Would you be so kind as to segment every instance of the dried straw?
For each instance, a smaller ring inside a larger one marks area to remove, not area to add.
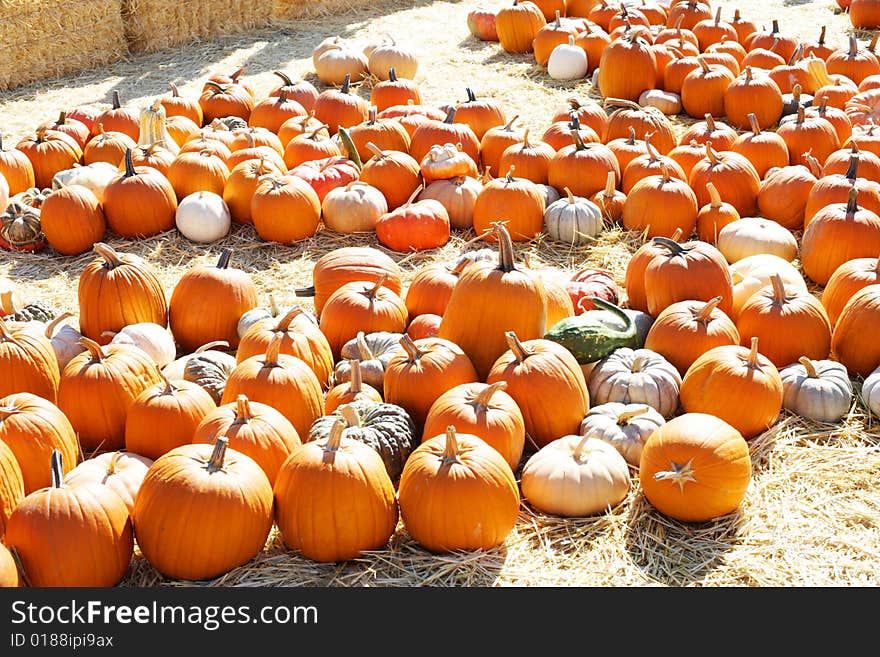
[[[127,54],[121,15],[121,4],[119,0],[6,0],[0,4],[0,41],[3,45],[3,53],[0,57],[0,91],[46,78],[57,77],[86,69],[90,69],[118,60]],[[87,37],[88,47],[84,47],[84,37]]]

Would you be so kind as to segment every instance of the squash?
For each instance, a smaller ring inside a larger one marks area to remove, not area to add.
[[[834,423],[838,421],[848,414],[852,403],[853,389],[846,367],[837,362],[829,360],[812,360],[803,355],[797,362],[779,370],[783,388],[783,408],[797,415],[822,422]]]
[[[558,322],[548,330],[544,337],[560,344],[570,351],[581,365],[599,360],[620,347],[633,347],[636,343],[637,337],[636,326],[633,318],[617,306],[597,297],[593,297],[589,300],[597,307],[608,311],[621,319],[624,329],[617,329],[587,313],[566,318]]]
[[[591,402],[601,404],[612,402],[647,404],[659,412],[663,417],[668,418],[675,414],[678,407],[681,376],[676,368],[661,355],[648,349],[632,349],[628,347],[620,347],[601,359],[591,371],[587,383]]]
[[[614,446],[630,466],[638,468],[641,454],[644,444],[657,428],[666,422],[665,418],[648,404],[629,404],[618,402],[607,402],[592,407],[582,421],[579,434],[598,438]]]

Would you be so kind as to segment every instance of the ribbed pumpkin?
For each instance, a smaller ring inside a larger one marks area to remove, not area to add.
[[[762,353],[779,368],[795,363],[801,355],[816,360],[826,360],[830,353],[832,328],[825,310],[820,301],[812,293],[795,286],[786,286],[781,276],[776,274],[771,277],[771,285],[753,294],[742,307],[736,321],[742,344],[748,346],[752,337],[760,338]]]
[[[225,341],[234,349],[240,342],[236,324],[244,313],[258,306],[258,296],[255,284],[248,273],[240,269],[229,267],[232,249],[223,249],[215,267],[200,263],[188,269],[178,280],[173,289],[169,302],[169,326],[177,344],[185,351],[190,352],[209,342],[216,341]]]
[[[177,116],[184,116],[200,126],[204,123],[204,116],[201,107],[196,98],[192,97],[181,96],[177,85],[169,81],[168,86],[171,92],[170,95],[162,96],[159,100],[166,112],[166,117]]]
[[[87,142],[83,150],[82,162],[87,165],[99,162],[105,162],[117,167],[123,163],[126,150],[138,148],[136,141],[124,133],[115,131],[105,131],[103,124],[97,123],[98,133]]]
[[[220,405],[230,404],[243,394],[253,401],[268,404],[283,414],[293,425],[300,436],[307,435],[311,423],[323,413],[323,392],[321,383],[308,365],[301,358],[279,353],[283,337],[279,333],[269,344],[264,354],[248,358],[237,365],[228,378],[221,399]]]
[[[350,88],[351,76],[346,74],[340,88],[330,88],[322,90],[315,102],[314,111],[316,118],[327,125],[331,134],[336,134],[339,127],[347,128],[363,122],[368,117],[369,105],[366,99],[352,92]]]
[[[698,205],[701,207],[711,200],[705,184],[711,182],[715,185],[721,198],[735,207],[740,216],[753,216],[756,211],[758,194],[760,190],[760,180],[757,171],[750,161],[738,153],[731,151],[717,152],[708,142],[705,146],[706,157],[694,164],[687,181],[697,196]]]
[[[559,149],[548,165],[548,183],[558,189],[569,188],[575,196],[588,197],[605,188],[608,172],[613,170],[617,181],[621,176],[620,165],[613,151],[606,144],[594,142],[584,143],[577,131],[572,131],[574,143]]]
[[[227,180],[230,172],[226,164],[221,158],[208,150],[197,152],[189,152],[178,154],[169,167],[167,177],[175,192],[178,202],[188,195],[200,191],[208,191],[222,195]]]
[[[111,94],[111,106],[103,110],[96,116],[91,130],[94,136],[99,124],[103,124],[107,130],[123,132],[137,143],[140,133],[139,111],[132,107],[124,107],[121,102],[119,91],[114,89]]]
[[[379,112],[396,105],[406,105],[410,100],[414,104],[421,104],[422,100],[420,91],[417,84],[407,77],[398,77],[395,68],[391,67],[388,71],[387,78],[373,85],[370,91],[370,104]]]
[[[493,447],[503,456],[511,468],[515,470],[522,456],[525,443],[525,422],[521,411],[515,400],[506,392],[507,381],[498,381],[491,384],[478,382],[462,384],[450,388],[436,399],[430,408],[424,424],[423,440],[442,434],[447,426],[455,426],[461,432],[476,435]]]
[[[760,215],[776,222],[790,230],[800,230],[804,225],[807,198],[818,179],[808,168],[802,165],[786,166],[768,171],[762,181],[757,201],[757,207]]]
[[[197,384],[183,380],[168,381],[163,375],[163,381],[146,389],[136,397],[126,413],[125,424],[125,450],[155,460],[172,449],[190,443],[196,428],[205,416],[217,407],[209,393]]]
[[[547,295],[541,279],[515,265],[513,244],[507,230],[501,223],[495,223],[495,231],[499,246],[498,262],[477,261],[461,274],[450,298],[437,335],[458,345],[471,359],[480,379],[484,379],[497,359],[508,349],[506,331],[513,331],[522,341],[543,337],[547,327]]]
[[[796,114],[780,122],[776,132],[785,141],[789,151],[789,164],[807,164],[804,153],[808,152],[819,161],[822,165],[829,155],[840,147],[840,143],[833,125],[824,118],[817,116],[806,116],[804,106],[799,105]]]
[[[372,143],[381,149],[394,150],[401,152],[409,151],[410,138],[409,134],[403,126],[395,119],[377,118],[377,111],[375,106],[370,106],[366,120],[351,127],[349,131],[351,139],[361,160],[366,160],[372,155],[371,150],[367,147],[367,143]]]
[[[671,239],[656,236],[653,241],[665,250],[651,259],[644,271],[644,286],[649,314],[655,317],[666,307],[678,301],[689,300],[707,301],[719,295],[723,298],[717,306],[728,315],[732,307],[732,281],[726,260],[715,247],[705,242],[695,241],[680,244]]]
[[[153,460],[145,457],[125,451],[112,451],[94,456],[83,461],[66,473],[64,477],[64,483],[69,486],[90,485],[96,483],[106,486],[120,496],[131,514],[133,510],[135,498],[145,475]]]
[[[367,332],[384,331],[404,333],[408,314],[404,301],[391,289],[384,286],[388,275],[383,275],[377,282],[355,281],[343,285],[334,291],[322,308],[319,320],[321,331],[325,334],[333,352],[334,358],[338,358],[343,345],[356,336],[359,331]]]
[[[252,224],[251,203],[254,192],[267,174],[274,174],[279,176],[284,173],[278,166],[267,159],[243,161],[231,168],[222,193],[223,199],[229,208],[232,221],[239,224]]]
[[[589,409],[590,400],[582,370],[573,355],[559,344],[543,338],[521,341],[513,331],[505,332],[508,348],[494,363],[486,379],[488,385],[502,380],[507,383],[506,391],[517,403],[523,415],[526,431],[532,443],[539,448],[560,437],[577,433],[581,421]]]
[[[445,434],[430,438],[415,449],[407,461],[400,479],[398,494],[401,516],[406,530],[415,541],[431,552],[440,553],[462,550],[487,550],[502,544],[515,525],[520,499],[518,487],[510,467],[499,453],[481,439],[471,434],[457,433],[454,427],[448,426]]]
[[[417,428],[421,430],[431,406],[437,398],[449,389],[460,384],[478,382],[478,376],[469,358],[458,345],[442,338],[427,338],[414,341],[405,333],[400,341],[402,349],[389,360],[385,370],[383,397],[385,402],[399,405],[410,414]]]
[[[25,152],[17,148],[8,149],[3,147],[2,136],[0,134],[0,175],[4,176],[8,184],[10,196],[21,193],[35,186],[35,176],[33,166]]]
[[[58,407],[66,415],[77,434],[83,453],[88,454],[93,452],[120,449],[125,446],[125,427],[127,414],[135,399],[146,389],[161,382],[161,377],[154,361],[140,348],[125,344],[119,344],[102,346],[84,336],[81,341],[87,350],[71,359],[62,373],[58,389]]]
[[[409,153],[416,161],[421,162],[434,145],[442,145],[447,143],[456,144],[461,143],[463,151],[469,155],[476,163],[480,162],[479,150],[480,146],[480,141],[470,126],[466,123],[459,123],[455,121],[457,111],[455,107],[450,107],[444,120],[432,119],[419,124],[411,135]]]
[[[850,165],[845,174],[834,173],[826,176],[821,174],[821,167],[814,157],[807,155],[807,166],[817,179],[807,195],[804,210],[804,220],[803,225],[805,229],[818,212],[825,207],[834,203],[847,203],[853,186],[857,189],[860,206],[870,210],[880,215],[880,182],[866,178],[859,173],[859,158],[854,157],[850,158]]]
[[[251,458],[262,468],[270,483],[274,485],[277,474],[287,457],[302,446],[301,438],[292,424],[278,411],[269,405],[249,400],[246,395],[240,394],[235,401],[217,407],[206,414],[198,424],[193,433],[191,442],[213,444],[218,437],[223,436],[228,440],[231,448]]]
[[[285,544],[307,558],[320,562],[346,561],[358,557],[363,551],[380,549],[387,544],[396,527],[399,516],[394,487],[378,454],[366,444],[343,435],[346,422],[338,418],[326,440],[309,442],[290,456],[281,467],[274,488],[276,522]]]
[[[254,460],[228,447],[226,437],[218,437],[213,445],[185,445],[172,450],[153,463],[143,480],[135,504],[133,518],[137,527],[139,548],[149,563],[166,577],[189,580],[201,580],[216,577],[250,560],[263,548],[273,523],[273,502],[272,487],[263,471]]]
[[[13,452],[4,442],[0,441],[0,537],[4,536],[9,516],[25,496],[23,477],[20,466]]]
[[[655,256],[667,253],[668,249],[659,242],[655,243],[653,239],[645,242],[633,253],[627,264],[624,279],[624,285],[627,295],[627,306],[632,309],[647,313],[647,296],[646,296],[644,275],[646,267]],[[683,231],[677,230],[670,239],[677,242],[681,237]]]
[[[112,337],[107,332],[117,332],[127,325],[146,322],[167,326],[168,301],[163,286],[151,266],[139,256],[118,252],[106,243],[98,242],[91,248],[99,256],[86,265],[80,275],[78,283],[79,324],[82,335],[102,344],[108,343]]]
[[[502,169],[499,164],[502,155],[507,148],[522,142],[526,133],[525,129],[514,126],[520,115],[515,115],[505,124],[489,128],[481,137],[480,144],[481,163],[485,167],[490,167],[491,171],[499,172],[507,169]]]
[[[711,349],[698,358],[690,367],[683,378],[680,393],[681,402],[686,413],[707,413],[723,420],[735,428],[747,441],[772,426],[781,412],[783,395],[782,383],[778,370],[769,359],[758,352],[758,337],[751,337],[750,347],[724,345]],[[750,400],[748,404],[741,403],[746,399]]]
[[[408,287],[404,298],[410,320],[419,315],[428,313],[432,314],[443,315],[461,270],[457,268],[454,270],[441,263],[435,263],[417,270]]]
[[[420,197],[421,187],[417,187],[406,202],[397,208],[380,215],[375,224],[374,229],[379,242],[390,249],[400,252],[412,252],[440,248],[450,240],[450,220],[445,206],[437,200]]]
[[[208,124],[217,119],[228,117],[240,117],[244,122],[248,120],[255,103],[254,98],[245,87],[238,83],[234,82],[223,84],[208,80],[205,84],[198,101],[203,113],[203,123]]]
[[[696,196],[691,188],[685,181],[673,176],[665,163],[660,163],[660,175],[650,175],[638,181],[627,193],[627,200],[623,207],[622,222],[625,228],[645,233],[647,237],[663,236],[671,237],[679,227],[686,234],[691,234],[695,228],[699,209]]]
[[[129,511],[121,497],[109,488],[97,483],[69,486],[63,483],[61,452],[54,451],[51,457],[51,486],[33,492],[20,502],[6,524],[5,544],[17,552],[26,582],[35,587],[110,587],[119,583],[127,571],[133,555],[133,529]],[[83,554],[91,555],[89,559],[82,559]]]
[[[660,312],[649,329],[645,342],[645,347],[662,355],[677,368],[682,377],[696,359],[711,348],[724,345],[736,345],[740,343],[740,335],[734,322],[721,310],[717,307],[722,297],[717,296],[706,302],[689,300],[673,303]]]
[[[880,284],[880,258],[855,258],[840,265],[830,277],[821,295],[821,302],[826,311],[832,327],[836,324],[837,320],[845,305],[854,294],[863,288],[872,285]]]
[[[127,149],[124,156],[125,169],[123,173],[109,182],[104,191],[103,205],[104,213],[108,227],[118,235],[126,238],[149,237],[174,228],[177,199],[174,189],[166,177],[157,170],[150,167],[135,167],[132,160],[132,149]]]
[[[723,113],[730,124],[740,129],[745,129],[751,126],[750,114],[754,114],[757,123],[762,130],[776,124],[783,112],[783,102],[782,93],[775,81],[768,76],[754,75],[751,68],[746,66],[741,74],[728,85],[723,96]]]
[[[54,350],[48,338],[29,329],[26,325],[9,322],[0,315],[0,369],[4,373],[0,380],[0,396],[4,397],[11,394],[23,392],[32,393],[51,402],[56,403],[60,374]]]
[[[15,148],[24,154],[30,162],[34,177],[34,186],[40,189],[51,187],[52,179],[56,173],[71,168],[82,160],[82,151],[75,139],[64,133],[39,127],[34,134],[19,141]]]
[[[546,19],[542,11],[535,3],[528,0],[513,0],[512,4],[499,8],[496,13],[495,26],[498,37],[499,44],[504,51],[510,53],[525,53],[532,52],[534,39],[540,29],[546,25]]]
[[[372,186],[381,191],[386,200],[388,209],[393,210],[404,204],[421,184],[421,179],[419,162],[406,152],[380,149],[370,141],[366,146],[373,155],[365,161],[360,173],[359,180]]]
[[[546,207],[544,198],[536,184],[527,179],[514,177],[514,170],[512,166],[505,176],[491,180],[485,184],[477,196],[473,211],[474,228],[478,235],[491,232],[494,221],[507,221],[506,227],[513,241],[527,241],[539,234],[543,227],[543,218]]]
[[[872,335],[880,314],[880,285],[869,285],[856,292],[844,306],[836,322],[832,336],[832,350],[836,359],[846,367],[851,376],[868,377],[880,364],[880,350]]]
[[[699,209],[696,220],[696,227],[698,238],[702,241],[712,244],[716,244],[719,232],[727,225],[740,219],[739,214],[731,204],[723,201],[713,183],[709,182],[705,184],[710,196],[710,202]]]
[[[728,151],[738,136],[736,129],[721,120],[717,120],[711,113],[705,113],[703,120],[689,125],[681,134],[681,143],[690,143],[692,140],[704,145],[710,143],[716,151]]]
[[[759,176],[763,180],[768,171],[777,167],[786,167],[789,163],[789,155],[787,143],[774,131],[764,131],[753,112],[748,117],[748,126],[750,131],[737,136],[728,149],[738,153],[751,162]]]
[[[599,64],[598,86],[603,96],[627,100],[636,101],[643,91],[654,88],[656,81],[656,60],[649,42],[644,37],[628,34],[613,40],[603,49]]]
[[[49,243],[55,250],[64,255],[78,255],[91,249],[95,243],[103,238],[106,230],[106,223],[101,203],[90,189],[81,185],[74,184],[55,191],[46,198],[40,209],[40,226]]]
[[[294,306],[284,315],[277,320],[269,318],[256,322],[242,334],[236,353],[236,358],[239,363],[252,356],[265,354],[267,346],[278,333],[284,334],[279,353],[295,356],[306,362],[322,384],[326,386],[332,372],[334,363],[332,350],[328,341],[313,318],[300,306]]]
[[[747,442],[735,428],[723,420],[706,413],[689,412],[671,420],[657,429],[645,443],[639,463],[640,482],[645,497],[659,511],[665,515],[686,522],[705,522],[728,514],[736,510],[745,497],[751,478],[751,459]]]
[[[61,451],[65,472],[76,466],[79,456],[79,443],[73,427],[62,411],[54,404],[29,392],[20,392],[0,398],[0,441],[10,448],[19,464],[26,494],[51,484],[50,474],[46,466],[54,449]]]
[[[680,93],[684,112],[691,117],[702,117],[707,113],[717,117],[725,114],[724,99],[727,89],[735,79],[734,73],[728,68],[719,64],[711,64],[702,56],[697,56],[698,67],[684,77]]]
[[[321,213],[321,201],[317,193],[309,183],[297,176],[276,176],[270,175],[263,178],[256,187],[251,198],[251,220],[259,236],[264,240],[286,244],[290,244],[314,235],[320,223]]]
[[[510,145],[504,149],[494,166],[489,162],[483,153],[483,163],[497,172],[509,171],[513,166],[519,177],[524,178],[539,184],[547,184],[548,178],[549,164],[557,151],[548,143],[544,141],[530,141],[528,128],[523,133],[521,141]]]
[[[347,380],[337,384],[328,390],[324,400],[324,414],[329,415],[342,405],[361,400],[379,402],[383,401],[381,392],[371,385],[362,381],[360,361],[352,358],[347,360],[350,375]]]
[[[621,167],[621,190],[628,195],[633,186],[640,180],[651,175],[657,175],[662,173],[662,165],[666,166],[671,176],[683,180],[687,177],[680,165],[667,155],[661,155],[651,143],[652,133],[645,134],[644,144],[646,152],[630,159],[625,166]]]

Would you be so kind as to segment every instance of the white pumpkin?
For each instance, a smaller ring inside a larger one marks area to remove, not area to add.
[[[853,392],[852,384],[845,366],[835,361],[827,360],[811,360],[802,356],[797,363],[781,368],[779,372],[783,387],[783,407],[796,415],[823,422],[836,422],[846,415],[850,410]]]
[[[175,216],[175,222],[178,229],[183,236],[192,241],[200,243],[209,243],[221,239],[229,234],[231,226],[231,215],[227,205],[221,196],[213,192],[203,190],[189,194],[182,199],[178,205]]]
[[[81,185],[91,190],[95,195],[99,202],[103,203],[104,191],[108,183],[119,175],[119,171],[117,167],[107,162],[100,161],[87,165],[76,164],[71,168],[57,172],[52,179],[52,189],[59,189],[64,186],[75,185]]]
[[[862,383],[860,395],[864,404],[872,414],[880,416],[880,366],[867,376]]]
[[[398,44],[390,36],[387,41],[371,48],[368,55],[368,69],[370,73],[381,81],[389,80],[389,72],[392,67],[395,71],[396,77],[401,78],[414,79],[418,68],[418,61],[415,50]]]
[[[172,334],[163,326],[149,322],[142,322],[125,326],[119,331],[114,334],[109,344],[126,344],[138,347],[150,356],[160,369],[175,360],[177,354],[176,346]]]
[[[566,198],[561,198],[547,206],[544,215],[544,231],[554,240],[571,244],[584,244],[593,242],[595,237],[600,233],[603,227],[603,219],[601,210],[596,204],[586,198],[573,196],[569,188],[565,187]]]
[[[128,451],[114,451],[104,453],[84,460],[69,471],[64,476],[64,485],[73,486],[99,481],[110,488],[119,495],[131,512],[141,483],[154,460]]]
[[[592,407],[581,423],[580,428],[581,435],[599,438],[615,447],[631,466],[638,468],[644,443],[658,427],[665,423],[664,417],[653,408],[645,404],[627,404],[616,402],[609,402]]]
[[[638,104],[643,107],[654,107],[658,109],[666,115],[675,115],[681,113],[682,109],[681,97],[676,93],[658,89],[650,89],[642,92],[638,99]]]
[[[243,337],[245,332],[254,324],[264,320],[279,320],[287,314],[294,307],[279,307],[273,295],[269,294],[269,307],[258,307],[244,313],[239,320],[237,327],[237,333],[239,337]],[[314,320],[314,316],[308,311],[303,314]]]
[[[647,404],[656,410],[665,418],[671,418],[679,406],[679,393],[682,381],[681,376],[676,368],[660,354],[648,349],[633,349],[626,347],[621,347],[599,361],[593,369],[587,382],[591,404],[602,404],[611,402]]]
[[[569,35],[568,43],[560,44],[553,48],[547,63],[547,71],[549,76],[555,80],[566,81],[583,79],[588,73],[588,64],[586,50],[574,44],[574,35]]]
[[[60,314],[47,324],[44,333],[45,337],[49,339],[55,353],[58,364],[59,370],[63,370],[73,357],[87,350],[79,341],[82,336],[80,332],[68,324],[62,324],[63,321],[72,317],[71,313],[65,312]]]
[[[340,233],[374,232],[376,224],[381,217],[389,211],[385,196],[379,189],[367,183],[357,180],[351,182],[344,186],[334,188],[325,195],[322,204],[322,218],[325,225],[329,230]]]
[[[789,230],[777,222],[759,217],[743,217],[724,226],[718,233],[716,245],[729,263],[734,263],[746,257],[761,254],[767,254],[776,255],[789,263],[797,257],[798,249],[797,240]]]
[[[730,269],[733,286],[733,307],[730,315],[732,319],[736,320],[740,310],[753,293],[771,284],[771,277],[777,273],[782,277],[784,284],[799,287],[804,290],[808,289],[805,281],[799,271],[791,264],[778,256],[770,254],[759,254],[746,257],[730,265]]]
[[[624,500],[630,490],[631,479],[627,462],[615,447],[600,439],[588,436],[568,435],[552,441],[533,454],[524,465],[521,476],[521,486],[523,497],[536,509],[545,513],[568,517],[580,517],[594,515],[611,509]]]

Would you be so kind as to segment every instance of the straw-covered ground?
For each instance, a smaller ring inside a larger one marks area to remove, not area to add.
[[[437,556],[423,550],[400,528],[387,548],[346,564],[318,565],[287,550],[275,532],[258,558],[208,585],[471,586],[875,586],[880,584],[880,430],[856,397],[849,416],[836,426],[818,425],[784,414],[773,428],[752,440],[753,480],[738,512],[712,522],[693,525],[670,520],[653,510],[641,494],[636,475],[627,499],[608,514],[582,519],[560,519],[535,513],[524,504],[515,530],[502,547],[483,553]],[[0,129],[9,144],[63,108],[82,103],[108,103],[112,89],[119,90],[124,103],[142,106],[176,82],[184,94],[196,94],[209,73],[248,65],[248,79],[259,95],[277,83],[270,71],[278,69],[316,81],[311,65],[311,49],[327,36],[340,35],[364,44],[390,35],[420,53],[418,80],[426,103],[439,105],[465,99],[465,86],[502,101],[510,116],[519,113],[521,124],[543,131],[568,96],[590,94],[589,82],[559,83],[550,80],[529,55],[504,54],[497,44],[477,41],[466,31],[465,14],[476,5],[501,5],[495,1],[394,0],[270,28],[126,60],[105,68],[0,94]],[[323,232],[293,247],[261,242],[250,228],[237,226],[229,237],[208,247],[192,244],[173,232],[135,243],[109,238],[114,247],[142,255],[154,265],[169,291],[181,273],[198,261],[214,261],[222,247],[234,248],[233,264],[250,272],[266,300],[272,292],[280,303],[293,302],[292,288],[309,284],[313,261],[341,244],[380,245],[370,237],[342,237]],[[29,298],[48,300],[60,310],[75,312],[77,276],[92,256],[62,257],[50,251],[35,255],[0,253],[0,274],[16,278]],[[745,17],[767,24],[778,17],[782,30],[813,38],[825,24],[831,40],[843,42],[850,22],[835,11],[833,0],[746,0],[720,3],[727,18],[737,6]],[[640,238],[619,229],[609,229],[595,245],[573,249],[544,240],[517,246],[518,253],[530,252],[533,263],[553,265],[569,271],[593,264],[611,269],[622,284],[626,263]],[[471,234],[457,235],[439,252],[407,256],[393,253],[408,277],[426,261],[453,259]],[[125,586],[191,585],[187,582],[167,582],[137,555]],[[369,80],[357,91],[369,94]]]

